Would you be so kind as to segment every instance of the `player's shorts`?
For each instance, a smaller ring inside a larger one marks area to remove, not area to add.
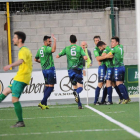
[[[125,66],[120,66],[122,67],[115,67],[114,69],[115,81],[124,81],[125,73]]]
[[[56,74],[55,67],[52,67],[49,69],[42,70],[43,76],[44,76],[45,84],[48,84],[52,85],[56,84]]]
[[[104,82],[106,73],[106,68],[107,70],[106,65],[101,65],[103,66],[99,66],[98,69],[98,83],[103,82]]]
[[[114,78],[114,68],[107,68],[106,80],[109,80],[113,82],[115,81]]]
[[[72,70],[68,70],[68,74],[71,82],[73,84],[71,85],[76,85],[78,83],[83,84],[83,69],[70,69]]]
[[[21,95],[23,91],[27,84],[23,82],[15,81],[14,79],[13,83],[8,86],[11,90],[12,92],[12,97],[20,98]]]

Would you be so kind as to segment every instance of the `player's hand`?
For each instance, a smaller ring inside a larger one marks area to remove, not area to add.
[[[4,67],[3,70],[6,71],[10,70],[11,66],[12,65],[8,65]]]
[[[89,65],[92,66],[92,64]]]
[[[57,55],[56,58],[59,58],[61,56]]]
[[[52,33],[52,37],[55,41],[57,39],[55,37]]]
[[[107,53],[106,58],[113,58],[115,56],[108,54]]]

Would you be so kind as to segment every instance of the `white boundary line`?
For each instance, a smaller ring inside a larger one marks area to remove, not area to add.
[[[140,138],[140,133],[129,127],[118,121],[117,121],[109,116],[94,108],[86,105],[84,106],[95,112],[106,119],[115,124],[119,126],[131,134],[137,137],[138,138]]]
[[[73,107],[74,108],[78,106],[76,105],[72,105],[74,106],[51,106],[48,108],[68,108]],[[25,109],[30,109],[30,110],[34,109],[38,109],[38,107],[36,106],[31,106],[31,108],[29,107],[22,107],[23,111]],[[2,110],[14,110],[14,107],[9,108],[9,107],[5,108],[0,108],[0,112]]]
[[[117,112],[104,112],[107,113],[122,113],[126,111],[119,111]]]
[[[85,132],[95,132],[93,131],[97,132],[104,131],[110,131],[108,132],[113,131],[122,131],[122,129],[91,129],[89,130],[74,130],[62,131],[58,131],[44,132],[37,132],[25,133],[17,134],[19,133],[15,134],[0,134],[0,137],[8,136],[23,135],[35,135],[50,134],[57,134],[66,133],[70,133]]]
[[[83,115],[81,116],[62,116],[48,117],[44,117],[30,118],[22,118],[25,120],[38,119],[43,119],[48,118],[52,119],[59,118],[75,118],[79,117],[77,118],[82,117],[87,117],[98,116],[96,115]],[[18,119],[0,119],[0,121],[7,121],[16,120]]]

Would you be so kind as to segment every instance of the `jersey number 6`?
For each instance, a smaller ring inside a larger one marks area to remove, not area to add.
[[[76,56],[76,52],[75,48],[72,48],[71,51],[71,56]]]

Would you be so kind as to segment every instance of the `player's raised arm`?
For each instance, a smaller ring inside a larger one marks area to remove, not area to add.
[[[4,67],[3,69],[4,71],[8,71],[11,67],[15,67],[20,65],[25,61],[22,59],[19,60],[11,64]]]
[[[51,53],[52,52],[53,54],[56,50],[56,39],[53,34],[52,37],[54,41],[52,49]]]

